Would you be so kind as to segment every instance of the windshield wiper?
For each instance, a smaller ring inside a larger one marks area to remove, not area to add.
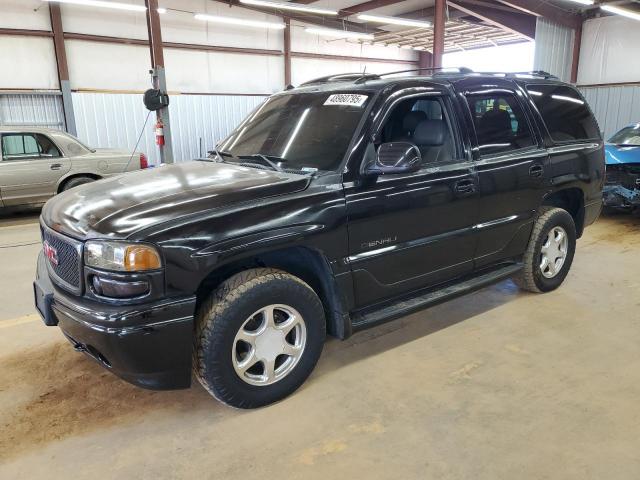
[[[215,155],[216,156],[218,157],[219,161],[224,162],[224,157],[234,157],[234,155],[229,152],[216,150],[211,150],[207,152],[209,156],[205,158],[199,158],[196,160],[205,161],[216,161],[213,159]]]
[[[269,159],[267,155],[261,154],[255,154],[251,155],[241,155],[237,158],[244,159],[260,159],[263,163],[265,165],[269,167],[275,171],[282,172],[283,168],[273,161]],[[284,159],[280,159],[280,157],[273,157],[279,159],[284,162]]]

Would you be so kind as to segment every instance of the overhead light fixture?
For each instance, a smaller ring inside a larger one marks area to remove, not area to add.
[[[630,10],[611,5],[600,5],[600,8],[606,11],[632,19],[640,21],[640,12]]]
[[[240,0],[240,3],[250,5],[266,7],[278,9],[300,11],[309,13],[313,13],[325,15],[337,15],[339,11],[316,7],[308,6],[300,4],[284,2],[274,2],[263,0]]]
[[[584,5],[592,5],[594,4],[594,0],[569,0],[575,3],[578,3]]]
[[[428,21],[417,20],[394,17],[375,15],[361,14],[356,17],[360,20],[374,22],[384,24],[392,24],[399,25],[416,27],[421,28],[428,28],[432,27],[432,23]]]
[[[334,29],[322,28],[309,27],[304,29],[307,33],[338,38],[348,38],[366,40],[373,40],[374,36],[371,34]]]
[[[260,28],[275,29],[284,29],[285,25],[282,23],[267,22],[230,17],[215,16],[203,14],[194,14],[195,19],[204,21],[234,25]]]
[[[43,1],[78,5],[95,7],[102,8],[107,8],[123,10],[134,11],[146,11],[146,7],[144,6],[98,0],[43,0]]]

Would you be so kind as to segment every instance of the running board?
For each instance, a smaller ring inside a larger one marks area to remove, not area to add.
[[[424,293],[411,297],[396,301],[378,308],[368,308],[352,315],[352,326],[355,331],[398,318],[465,294],[469,293],[510,277],[519,272],[523,267],[522,263],[507,265],[494,270],[476,275],[460,282],[435,289],[428,290]]]

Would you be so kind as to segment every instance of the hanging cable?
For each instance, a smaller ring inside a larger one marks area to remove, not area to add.
[[[142,136],[144,133],[151,111],[148,111],[147,115],[145,119],[144,123],[139,136],[131,154],[131,155],[123,171],[123,173],[127,171],[131,161],[137,149]]]

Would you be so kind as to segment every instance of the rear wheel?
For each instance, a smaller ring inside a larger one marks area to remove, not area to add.
[[[66,181],[60,191],[66,191],[77,186],[95,181],[95,179],[91,177],[85,176],[79,176],[70,179]]]
[[[514,279],[521,288],[536,293],[547,292],[558,288],[564,280],[571,266],[575,251],[576,243],[576,233],[575,224],[570,214],[561,208],[549,207],[542,207],[536,220],[527,249],[523,257],[524,268],[518,277]]]
[[[194,354],[194,368],[196,376],[202,385],[219,400],[229,405],[240,408],[255,408],[275,402],[291,394],[305,381],[315,366],[321,353],[325,337],[325,320],[323,306],[314,291],[303,281],[285,272],[273,269],[253,269],[235,275],[221,285],[198,310]]]

